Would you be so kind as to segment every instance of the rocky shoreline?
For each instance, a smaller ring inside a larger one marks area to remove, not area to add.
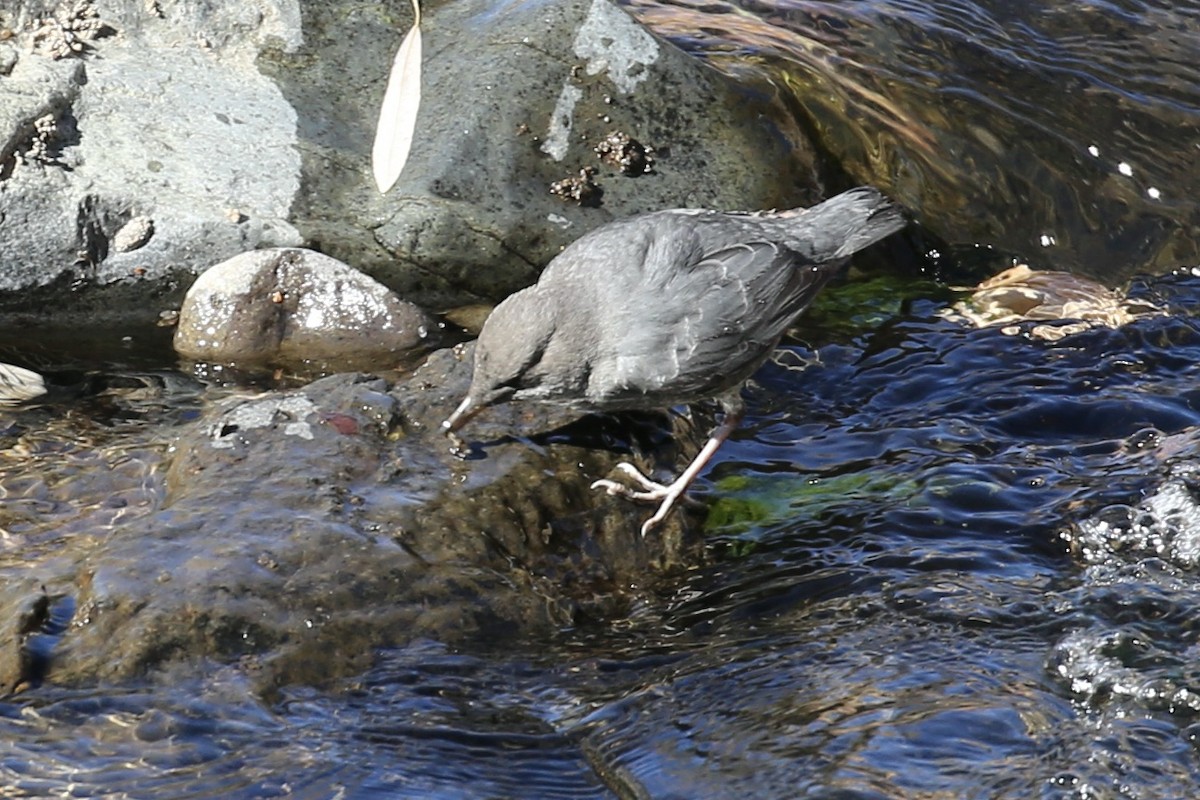
[[[280,2],[255,15],[222,4],[42,3],[29,0],[0,19],[15,34],[0,46],[0,187],[6,210],[0,221],[0,309],[14,325],[72,313],[81,330],[98,323],[138,326],[183,302],[175,346],[200,364],[342,373],[297,389],[206,402],[198,420],[169,431],[170,450],[150,457],[151,492],[137,507],[4,563],[0,683],[11,691],[42,681],[85,682],[240,658],[265,688],[295,681],[319,681],[360,670],[375,648],[423,637],[449,642],[523,634],[620,613],[663,579],[704,559],[690,510],[646,540],[636,533],[644,509],[588,489],[632,448],[648,467],[675,472],[706,434],[708,421],[651,416],[633,425],[646,441],[629,440],[626,424],[541,417],[527,408],[497,410],[478,422],[471,458],[456,456],[436,428],[470,380],[470,345],[451,348],[455,328],[423,310],[494,301],[529,283],[561,246],[614,217],[665,206],[762,207],[803,204],[823,194],[811,147],[764,87],[739,86],[648,33],[608,0],[588,0],[524,7],[481,29],[491,6],[479,1],[425,8],[426,70],[418,140],[397,189],[381,197],[369,183],[369,139],[391,52],[408,22],[342,4]],[[421,365],[395,384],[352,371]],[[572,174],[591,187],[568,186]]]

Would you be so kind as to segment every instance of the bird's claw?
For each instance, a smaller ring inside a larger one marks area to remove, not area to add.
[[[627,499],[643,502],[655,502],[661,500],[669,494],[670,488],[649,478],[633,465],[627,462],[620,462],[616,468],[625,473],[641,486],[641,490],[633,489],[619,482],[608,479],[600,479],[591,484],[592,489],[603,488],[609,495],[620,496]]]
[[[628,462],[620,462],[616,467],[641,486],[641,490],[631,488],[619,482],[608,479],[600,479],[591,484],[591,489],[604,489],[608,494],[640,502],[660,502],[659,509],[641,525],[641,534],[643,538],[651,531],[660,525],[681,497],[685,502],[696,503],[684,494],[687,485],[679,485],[678,481],[670,486],[654,481]]]

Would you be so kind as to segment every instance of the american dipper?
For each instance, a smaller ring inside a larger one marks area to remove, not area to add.
[[[512,295],[497,306],[485,322],[476,344],[473,377],[467,395],[442,426],[449,436],[485,407],[513,400],[528,400],[561,405],[585,412],[662,408],[714,398],[724,410],[724,419],[686,470],[669,487],[651,480],[627,462],[617,466],[641,487],[638,491],[611,480],[599,480],[591,485],[634,500],[661,502],[657,511],[641,528],[643,536],[660,523],[743,417],[740,387],[770,355],[786,329],[851,255],[906,226],[901,209],[872,187],[857,187],[811,208],[778,212],[730,213],[691,209],[663,210],[609,223],[576,240],[549,263],[536,284]]]

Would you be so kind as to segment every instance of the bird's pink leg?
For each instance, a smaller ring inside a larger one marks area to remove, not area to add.
[[[670,512],[676,502],[684,493],[741,421],[743,415],[740,407],[726,412],[721,423],[683,473],[671,485],[664,485],[650,479],[629,462],[621,462],[617,467],[638,482],[643,487],[641,491],[631,489],[624,485],[608,479],[597,480],[590,486],[594,489],[603,488],[611,495],[618,495],[632,500],[652,502],[661,501],[658,509],[640,528],[643,537],[660,524]]]

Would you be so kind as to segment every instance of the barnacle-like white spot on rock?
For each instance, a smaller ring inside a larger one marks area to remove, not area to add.
[[[154,234],[154,225],[153,220],[145,216],[139,216],[131,219],[112,237],[112,248],[118,252],[126,252],[138,249],[146,244]]]

